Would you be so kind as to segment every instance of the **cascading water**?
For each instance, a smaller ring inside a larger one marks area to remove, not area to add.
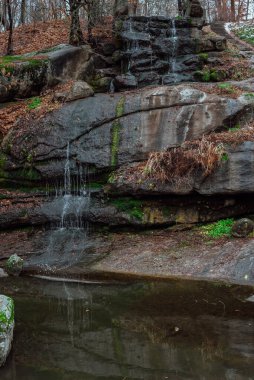
[[[39,267],[51,271],[68,267],[79,261],[84,255],[85,250],[88,246],[87,241],[88,225],[83,220],[83,214],[88,211],[90,200],[90,192],[86,182],[86,173],[83,173],[81,165],[75,177],[71,172],[70,144],[68,142],[66,152],[66,159],[64,167],[64,187],[56,190],[56,194],[54,200],[49,200],[48,207],[54,214],[58,215],[59,222],[52,225],[50,230],[46,231],[43,237],[43,241],[38,243],[39,247],[38,251],[31,258],[27,263],[27,265]]]
[[[169,69],[167,74],[162,78],[162,84],[170,84],[177,83],[179,78],[178,79],[177,66],[177,62],[178,42],[178,38],[175,20],[173,17],[170,21],[170,29],[171,33],[169,39],[170,42],[172,46],[171,51],[168,58],[169,65]]]
[[[66,150],[66,160],[64,170],[64,188],[60,199],[60,203],[62,203],[62,210],[61,215],[60,228],[78,228],[76,229],[84,228],[84,224],[82,220],[82,211],[88,208],[90,199],[90,193],[87,187],[86,182],[83,178],[83,174],[82,167],[79,167],[79,171],[72,182],[71,175],[70,148],[69,142]]]
[[[178,82],[177,81],[176,65],[176,61],[178,45],[178,38],[175,24],[175,20],[173,17],[172,22],[171,36],[172,42],[172,46],[171,65],[171,74],[173,78],[174,83]]]

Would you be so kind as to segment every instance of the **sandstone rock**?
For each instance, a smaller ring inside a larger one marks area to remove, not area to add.
[[[14,276],[19,276],[22,270],[23,266],[23,259],[21,258],[16,254],[10,256],[5,265],[5,269],[8,274]]]
[[[120,168],[116,176],[116,180],[112,186],[114,192],[129,194],[147,194],[145,195],[171,194],[186,195],[195,192],[204,195],[238,194],[243,193],[250,194],[254,192],[253,160],[254,160],[254,141],[248,141],[242,144],[227,147],[226,159],[218,163],[218,165],[209,176],[205,176],[199,171],[193,173],[189,176],[175,179],[177,181],[162,183],[149,178],[140,180],[140,174],[137,174],[137,178],[133,176],[131,181],[128,174],[130,169],[135,174],[134,164]]]
[[[87,73],[89,77],[93,71],[92,56],[92,51],[90,47],[86,45],[81,47],[75,47],[65,44],[54,47],[48,51],[44,51],[31,53],[25,56],[18,57],[14,60],[10,72],[10,68],[7,63],[6,66],[5,71],[10,73],[8,80],[8,86],[6,86],[6,78],[3,74],[0,79],[0,102],[10,100],[13,98],[24,98],[33,96],[39,94],[44,87],[51,87],[63,80],[72,79],[86,79]],[[33,56],[40,56],[39,60]]]
[[[112,167],[146,159],[150,151],[159,151],[181,145],[184,141],[196,139],[225,125],[234,118],[238,121],[240,117],[245,117],[245,111],[253,101],[249,98],[232,99],[206,93],[191,87],[191,85],[179,85],[171,87],[163,86],[144,89],[129,93],[111,95],[103,94],[66,104],[62,108],[47,115],[44,119],[28,123],[24,132],[23,124],[12,129],[2,142],[2,149],[5,153],[2,168],[6,176],[16,175],[26,179],[41,178],[51,178],[62,177],[64,170],[67,142],[72,141],[70,149],[72,172],[76,173],[79,165],[87,165],[94,170],[107,170]],[[33,152],[33,169],[34,177],[27,173],[27,163],[24,151]],[[201,192],[209,192],[211,185],[206,181],[202,186]],[[220,183],[222,179],[218,178],[215,190],[219,192]],[[246,147],[241,154],[248,157],[246,152],[254,148]],[[228,177],[226,165],[225,172],[219,174],[224,178]],[[116,137],[114,149],[112,147],[114,133]],[[237,156],[237,152],[232,151],[232,159]],[[220,192],[224,193],[224,185]],[[242,167],[239,162],[238,168]]]
[[[0,367],[3,366],[11,349],[12,339],[13,341],[14,319],[14,303],[12,299],[3,295],[0,295]]]
[[[232,229],[232,235],[235,237],[242,238],[246,237],[252,233],[253,233],[254,229],[254,225],[253,221],[247,218],[243,218],[239,220],[238,220],[233,224]]]

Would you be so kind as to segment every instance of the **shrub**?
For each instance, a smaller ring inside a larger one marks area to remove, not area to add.
[[[157,152],[151,153],[142,174],[146,177],[151,177],[161,182],[166,182],[173,179],[186,177],[191,175],[194,171],[201,170],[206,177],[214,170],[224,153],[223,145],[214,143],[202,138],[203,139],[193,142],[187,142],[181,147],[175,148],[169,151],[163,152]]]
[[[219,238],[225,236],[230,236],[231,234],[232,226],[234,222],[235,221],[231,218],[226,218],[228,219],[223,219],[211,224],[206,225],[201,227],[202,232],[206,235],[213,238]]]
[[[31,110],[38,108],[41,104],[41,99],[38,97],[33,97],[35,98],[30,98],[32,99],[28,100],[27,105],[28,109]]]

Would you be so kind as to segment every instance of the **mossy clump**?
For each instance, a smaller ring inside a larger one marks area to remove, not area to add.
[[[220,83],[217,85],[219,89],[221,89],[225,91],[230,94],[234,93],[235,90],[233,86],[232,85],[232,84],[226,82],[224,83]]]
[[[116,166],[118,163],[118,153],[119,149],[120,137],[121,123],[119,119],[124,113],[125,98],[121,97],[116,106],[116,108],[115,115],[117,119],[113,121],[111,132],[111,166]]]
[[[196,71],[195,73],[195,77],[199,80],[203,82],[217,82],[225,79],[225,77],[222,71],[219,72],[218,70],[214,69],[205,68],[202,70]]]
[[[40,98],[38,97],[34,97],[30,99],[27,102],[27,107],[30,111],[31,110],[38,108],[41,104],[42,103]]]
[[[206,63],[207,63],[209,55],[208,57],[208,53],[199,53],[198,56],[200,58],[201,62]]]
[[[201,230],[203,234],[207,236],[213,238],[219,238],[229,236],[231,235],[232,228],[234,221],[232,218],[226,218],[228,219],[223,219],[211,224],[206,225],[201,227]]]
[[[5,269],[9,275],[18,276],[21,272],[23,268],[23,259],[16,254],[14,254],[10,256],[5,265]]]
[[[0,300],[2,303],[0,302],[0,333],[5,332],[13,325],[14,321],[14,303],[12,299],[13,298],[3,296],[2,295]]]
[[[144,215],[142,202],[136,199],[125,197],[127,198],[120,198],[112,200],[110,200],[110,203],[116,207],[119,211],[127,213],[129,216],[135,219],[142,221]]]

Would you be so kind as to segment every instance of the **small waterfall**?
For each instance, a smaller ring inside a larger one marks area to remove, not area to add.
[[[115,93],[115,89],[114,80],[113,78],[110,82],[109,91],[110,94],[114,94]]]
[[[173,17],[172,22],[172,27],[171,31],[172,35],[171,36],[173,45],[172,46],[171,65],[171,73],[173,76],[173,80],[175,84],[177,81],[176,65],[176,61],[178,46],[178,38],[175,24],[175,20]]]
[[[178,43],[178,38],[175,20],[175,18],[171,18],[173,19],[170,19],[170,37],[168,37],[169,40],[172,46],[168,59],[169,67],[168,73],[162,78],[162,84],[164,85],[170,84],[177,83],[179,78],[178,76],[177,69],[177,63]]]
[[[64,168],[64,188],[61,195],[60,200],[62,204],[62,210],[61,215],[60,228],[85,228],[82,219],[82,210],[89,207],[90,193],[87,189],[86,183],[83,178],[82,166],[80,167],[75,179],[72,182],[71,175],[70,146],[68,142],[66,152],[66,160]]]
[[[34,266],[45,269],[50,272],[60,269],[66,268],[78,262],[84,255],[85,250],[89,244],[87,240],[88,226],[83,220],[83,213],[89,208],[90,200],[90,192],[86,182],[86,173],[83,173],[82,167],[80,166],[76,175],[72,175],[71,155],[70,154],[71,148],[68,142],[66,152],[66,158],[64,168],[64,175],[63,188],[56,186],[56,192],[54,200],[50,200],[45,206],[53,215],[59,215],[59,222],[51,226],[51,229],[46,231],[42,239],[38,244],[39,249],[34,256],[31,257],[26,264],[28,266]]]

